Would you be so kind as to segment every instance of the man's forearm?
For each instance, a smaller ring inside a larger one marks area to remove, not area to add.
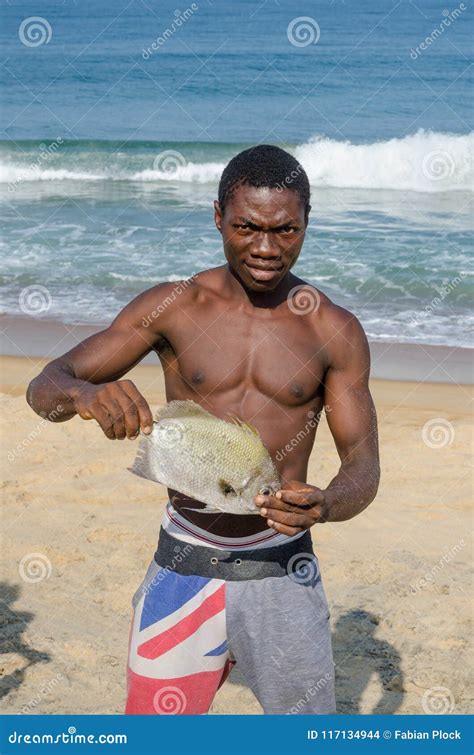
[[[61,422],[69,419],[77,413],[74,407],[74,396],[85,381],[75,378],[71,368],[65,364],[50,364],[35,378],[29,384],[26,395],[27,402],[37,414],[53,422]]]
[[[347,520],[357,515],[373,501],[377,493],[380,476],[380,469],[377,461],[369,462],[354,462],[342,465],[336,477],[332,480],[324,491],[327,508],[325,515],[325,521],[342,521]]]

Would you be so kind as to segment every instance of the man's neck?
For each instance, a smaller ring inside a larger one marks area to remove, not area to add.
[[[257,291],[247,287],[241,280],[236,272],[227,265],[224,271],[225,284],[228,288],[234,298],[247,302],[253,307],[271,309],[278,306],[287,299],[288,294],[292,287],[296,285],[297,279],[292,273],[288,273],[279,283],[276,288],[270,291]]]

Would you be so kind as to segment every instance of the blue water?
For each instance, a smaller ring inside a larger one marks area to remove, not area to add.
[[[12,315],[49,317],[69,322],[107,323],[131,297],[158,281],[182,277],[223,262],[220,239],[213,226],[212,205],[222,167],[239,149],[262,141],[288,147],[301,161],[311,180],[313,211],[305,245],[296,271],[360,317],[371,339],[469,345],[471,283],[470,204],[472,193],[472,102],[468,70],[472,49],[472,12],[459,3],[334,0],[324,4],[292,1],[171,3],[128,1],[11,2],[2,6],[0,39],[3,45],[0,175],[3,311]],[[24,302],[37,287],[46,304],[38,310]],[[41,16],[36,29],[21,26],[24,20]],[[310,33],[314,43],[298,46]],[[292,22],[307,15],[309,22]]]

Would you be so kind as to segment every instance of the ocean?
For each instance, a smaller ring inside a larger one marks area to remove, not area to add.
[[[112,0],[101,2],[11,2],[2,4],[0,38],[3,44],[0,177],[2,313],[14,316],[106,325],[129,300],[158,281],[179,279],[224,262],[219,235],[214,227],[212,203],[223,166],[240,150],[257,143],[275,143],[293,152],[307,171],[312,188],[312,210],[305,244],[295,272],[359,316],[371,341],[472,346],[472,159],[474,140],[468,71],[472,45],[472,13],[464,3],[443,6],[431,0],[412,2],[271,2],[203,2],[183,4]]]

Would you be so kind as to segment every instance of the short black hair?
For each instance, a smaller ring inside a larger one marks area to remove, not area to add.
[[[258,188],[264,187],[281,191],[286,188],[298,193],[307,214],[310,208],[310,187],[307,175],[300,163],[289,153],[274,145],[263,144],[252,147],[241,152],[231,159],[223,171],[219,184],[218,199],[221,211],[224,212],[226,205],[237,188],[242,185],[247,185]]]

